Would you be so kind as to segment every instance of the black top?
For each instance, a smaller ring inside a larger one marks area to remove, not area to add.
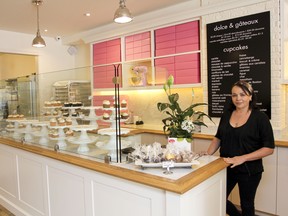
[[[263,113],[258,110],[252,110],[252,111],[246,123],[239,127],[235,128],[230,125],[230,119],[232,112],[230,111],[225,112],[221,118],[217,132],[215,136],[216,137],[221,140],[220,145],[220,157],[231,157],[238,156],[250,153],[255,151],[263,147],[271,148],[275,148],[273,131],[268,117]],[[233,168],[235,172],[245,173],[252,174],[258,173],[264,171],[262,161],[262,159],[258,159],[260,160],[248,161],[238,166]]]

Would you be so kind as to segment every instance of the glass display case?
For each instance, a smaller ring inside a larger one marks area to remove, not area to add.
[[[51,149],[57,151],[65,152],[87,157],[105,160],[110,160],[114,162],[125,160],[127,155],[122,154],[122,150],[131,146],[132,142],[126,138],[121,139],[121,135],[129,133],[129,129],[122,128],[123,123],[128,120],[127,116],[122,116],[123,112],[127,110],[127,104],[123,105],[115,103],[115,95],[108,96],[112,104],[108,107],[105,107],[101,104],[96,105],[93,99],[93,93],[91,85],[91,67],[85,67],[68,70],[58,71],[1,81],[0,97],[1,107],[1,136],[18,141]],[[104,113],[109,113],[109,118],[104,119]],[[119,136],[121,141],[116,142]],[[120,134],[115,133],[120,130]]]

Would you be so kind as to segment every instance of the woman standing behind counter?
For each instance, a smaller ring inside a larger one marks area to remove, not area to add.
[[[227,199],[226,211],[229,216],[255,216],[255,211],[254,202],[257,188],[260,182],[262,176],[263,168],[262,158],[272,154],[274,150],[274,137],[272,127],[268,117],[263,113],[259,111],[256,105],[256,101],[254,91],[251,85],[244,81],[237,81],[232,87],[231,93],[232,101],[228,109],[221,118],[217,132],[207,151],[209,155],[214,154],[220,147],[220,156],[223,157],[225,162],[231,164],[227,169],[227,198],[235,186],[238,183],[242,215],[237,209],[232,202]]]

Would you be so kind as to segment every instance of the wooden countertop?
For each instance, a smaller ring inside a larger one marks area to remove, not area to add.
[[[221,158],[215,160],[176,180],[173,180],[144,173],[109,164],[104,163],[89,159],[87,159],[72,155],[54,151],[50,149],[46,149],[42,147],[34,145],[26,144],[21,143],[16,141],[0,137],[0,143],[6,145],[40,155],[64,162],[95,171],[139,183],[161,189],[173,192],[180,194],[183,194],[215,174],[224,169],[228,166]]]
[[[147,133],[163,135],[164,134],[162,129],[161,126],[147,125],[126,125],[125,127],[132,129],[131,134]],[[276,137],[275,141],[275,145],[278,147],[288,147],[288,133],[286,137],[278,139]],[[214,136],[215,135],[199,133],[194,133],[193,136],[195,138],[201,139],[212,140]]]

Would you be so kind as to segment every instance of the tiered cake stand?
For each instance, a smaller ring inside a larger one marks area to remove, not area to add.
[[[24,134],[24,141],[27,142],[31,142],[33,139],[33,135],[32,124],[36,123],[37,122],[39,121],[37,120],[18,120],[17,122],[25,125],[26,127],[22,129],[19,129],[18,127],[18,132]]]
[[[79,137],[72,137],[68,138],[68,141],[74,144],[78,144],[79,146],[77,150],[79,152],[88,152],[89,150],[88,144],[89,144],[93,143],[97,141],[97,137],[95,136],[88,136],[87,131],[89,131],[97,129],[98,128],[94,125],[75,125],[77,126],[73,126],[70,128],[74,131],[79,131],[81,132]]]
[[[45,121],[47,122],[37,122],[32,124],[35,126],[40,126],[41,128],[41,130],[40,131],[36,131],[32,134],[35,135],[33,136],[40,137],[39,142],[40,145],[47,145],[49,141],[48,134],[48,128],[49,122]]]
[[[116,130],[116,121],[115,108],[103,108],[101,109],[113,111],[112,112],[112,113],[109,120],[102,120],[105,122],[110,122],[111,124],[110,128],[99,129],[98,132],[98,134],[103,135],[107,135],[111,137],[107,143],[101,142],[97,142],[96,146],[103,149],[109,150],[109,154],[113,159],[117,157],[117,152],[116,141],[117,137]],[[129,129],[125,128],[121,128],[120,131],[121,132],[120,135],[129,133],[130,131]],[[120,119],[120,115],[119,117],[119,121],[122,122],[124,122],[128,120],[126,119]],[[118,108],[121,110],[127,110],[127,108]],[[118,150],[120,150],[119,147]]]

